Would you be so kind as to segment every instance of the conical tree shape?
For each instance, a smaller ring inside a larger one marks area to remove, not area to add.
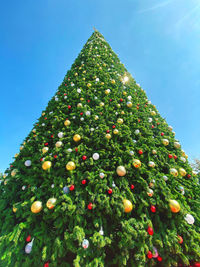
[[[0,187],[0,266],[47,267],[88,266],[92,267],[103,266],[180,266],[186,266],[200,259],[200,216],[199,186],[185,154],[182,150],[170,127],[147,98],[144,91],[131,76],[99,32],[95,31],[87,42],[59,88],[21,147],[19,153],[5,175]]]

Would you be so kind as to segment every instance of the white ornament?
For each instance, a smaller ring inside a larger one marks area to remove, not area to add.
[[[99,82],[99,78],[96,78],[96,82]]]
[[[90,116],[91,114],[91,112],[90,111],[86,111],[85,115],[86,113],[86,116]]]
[[[64,96],[64,99],[67,99],[67,96]]]
[[[94,160],[98,160],[99,158],[99,154],[98,153],[94,153],[92,157],[93,157]]]
[[[132,157],[134,155],[134,151],[129,151],[129,153]]]
[[[94,128],[91,128],[90,130],[91,132],[94,131]]]
[[[140,132],[138,128],[136,131],[135,129],[135,133],[137,136]]]
[[[137,141],[133,139],[132,141],[134,142],[132,143],[136,143]]]
[[[55,97],[55,101],[58,101],[58,99],[59,98]]]
[[[132,96],[129,96],[127,97],[129,101],[130,100],[132,99]]]
[[[86,239],[84,239],[82,243],[82,247],[85,249],[87,249],[89,246],[89,241]]]
[[[57,148],[62,146],[62,142],[61,141],[57,141],[55,145],[56,145]]]
[[[26,186],[22,186],[22,190],[25,190],[26,188]]]
[[[180,157],[180,160],[184,162],[185,163],[186,162],[186,158],[182,157]]]
[[[99,234],[103,236],[104,234],[104,232],[102,226],[101,227],[99,233]]]
[[[45,126],[45,123],[42,123],[42,126]]]
[[[167,181],[168,179],[168,177],[167,176],[163,176],[164,181]]]
[[[72,88],[75,84],[73,83],[71,83]]]
[[[82,121],[84,121],[84,118],[82,117],[79,119]]]
[[[71,117],[74,119],[77,117],[75,116]]]
[[[155,167],[155,163],[153,161],[149,161],[148,166],[154,168]]]
[[[33,237],[33,240],[26,245],[25,247],[25,251],[28,255],[29,254],[31,253],[34,239]]]
[[[58,135],[59,138],[63,138],[64,134],[63,132],[59,132]]]
[[[191,214],[187,214],[184,219],[186,220],[188,224],[194,224],[195,220],[193,216]]]
[[[31,166],[32,162],[31,164],[31,160],[26,160],[24,164],[26,164],[24,165],[28,167]]]
[[[148,122],[151,123],[152,122],[152,118],[148,118]]]
[[[97,97],[96,95],[94,98],[95,100],[99,98]]]
[[[81,89],[79,87],[77,90],[78,93],[81,93]]]
[[[102,178],[103,179],[105,175],[104,173],[100,173],[99,175],[101,179]]]
[[[112,185],[112,187],[115,188],[116,186],[113,180]]]
[[[66,150],[70,153],[72,152],[72,149],[70,148]]]
[[[168,126],[168,130],[172,131],[173,129],[173,127],[172,126]]]

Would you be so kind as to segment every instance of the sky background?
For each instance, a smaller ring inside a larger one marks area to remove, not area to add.
[[[0,18],[0,80],[1,84],[0,111],[0,173],[5,170],[13,160],[13,156],[19,152],[19,148],[24,139],[32,129],[33,125],[61,83],[68,69],[69,69],[85,43],[92,33],[94,26],[101,32],[129,71],[146,92],[149,100],[156,106],[160,113],[174,129],[177,138],[191,160],[196,157],[200,158],[200,38],[200,0],[83,0],[44,0],[40,1],[30,0],[23,0],[15,1],[9,0],[1,3]]]

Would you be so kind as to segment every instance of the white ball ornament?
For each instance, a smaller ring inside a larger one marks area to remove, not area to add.
[[[134,151],[129,151],[129,153],[132,157],[134,155]]]
[[[150,124],[152,122],[152,118],[149,118],[148,121]]]
[[[58,135],[59,138],[63,138],[64,134],[63,132],[59,132]]]
[[[72,152],[72,149],[70,148],[66,150],[70,153]]]
[[[164,175],[163,177],[164,181],[167,181],[168,179],[168,177]]]
[[[79,87],[77,90],[78,93],[81,93],[81,89]]]
[[[148,166],[154,168],[155,167],[155,163],[153,161],[149,161]]]
[[[56,145],[57,149],[58,148],[62,146],[62,142],[61,141],[57,141],[55,145]]]
[[[24,164],[25,164],[26,167],[30,167],[32,163],[31,164],[31,160],[26,160]]]
[[[127,99],[130,100],[132,99],[132,96],[128,96]]]
[[[136,131],[135,129],[135,133],[137,136],[140,132],[138,128]]]
[[[174,142],[174,147],[176,148],[180,148],[180,143],[178,142]]]
[[[173,129],[173,127],[172,126],[168,126],[168,130],[172,131]]]
[[[90,111],[86,111],[85,115],[86,113],[86,116],[90,116],[91,114],[91,112]]]
[[[105,175],[104,173],[100,173],[99,175],[101,179],[103,179]]]
[[[98,153],[94,153],[92,157],[93,157],[94,160],[98,160],[99,158],[99,154]]]
[[[84,118],[82,117],[79,119],[82,121],[84,121]]]
[[[194,224],[195,220],[193,216],[191,214],[187,214],[184,219],[186,220],[188,224]]]
[[[87,249],[89,246],[89,241],[86,239],[84,239],[82,243],[82,247],[85,249]]]

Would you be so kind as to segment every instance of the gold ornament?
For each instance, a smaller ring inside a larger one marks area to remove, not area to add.
[[[52,163],[49,161],[45,161],[42,165],[43,170],[47,170],[51,168]]]
[[[85,99],[82,97],[79,99],[82,101]]]
[[[151,115],[153,116],[157,114],[156,113],[155,111],[151,111]]]
[[[79,142],[81,140],[81,136],[79,134],[75,134],[73,137],[73,139],[75,142]]]
[[[43,153],[45,153],[50,149],[48,147],[44,147],[42,150]]]
[[[130,203],[132,202],[126,199],[124,199],[123,201],[124,209],[125,214],[126,213],[130,213],[132,211],[133,207],[132,203]]]
[[[23,146],[20,146],[20,150],[24,149],[23,148]]]
[[[17,152],[15,155],[15,158],[18,157],[19,154]]]
[[[111,135],[108,133],[104,136],[108,139],[111,139]]]
[[[195,176],[197,175],[197,172],[196,171],[192,171],[192,175]]]
[[[124,166],[118,166],[116,170],[116,171],[119,176],[125,176],[126,174],[126,170]]]
[[[88,82],[87,87],[91,87],[91,83],[89,83]]]
[[[122,118],[118,118],[117,121],[117,123],[122,124],[123,124],[123,119]]]
[[[118,134],[119,133],[118,129],[114,129],[113,132],[114,134]]]
[[[170,170],[170,174],[174,176],[175,177],[179,176],[178,175],[178,171],[174,168],[171,168]]]
[[[78,103],[77,106],[78,108],[82,108],[82,103]]]
[[[110,89],[106,89],[108,90],[105,90],[105,94],[108,95],[110,93]]]
[[[178,149],[179,147],[180,149],[180,143],[176,142],[174,142],[174,147]]]
[[[102,102],[101,101],[99,105],[102,107],[104,106],[104,103]]]
[[[133,166],[136,168],[140,168],[141,166],[141,161],[137,159],[134,159],[133,162]]]
[[[168,126],[168,130],[172,131],[173,129],[173,127],[172,126]]]
[[[62,142],[61,141],[57,141],[55,145],[57,148],[61,147],[62,146]]]
[[[17,169],[13,169],[11,173],[11,176],[14,177],[17,173],[18,170]]]
[[[17,210],[17,208],[16,207],[12,207],[14,208],[12,209],[15,214]]]
[[[40,201],[36,201],[32,203],[34,204],[31,205],[31,209],[32,213],[39,213],[42,209],[42,202]]]
[[[66,169],[70,171],[74,170],[76,167],[75,163],[72,161],[68,162],[66,165]]]
[[[157,151],[156,150],[152,150],[152,154],[155,154],[153,155],[157,154]]]
[[[75,73],[75,76],[78,76],[78,73]]]
[[[45,112],[43,112],[42,115],[43,117],[45,114]]]
[[[162,139],[162,143],[166,146],[169,145],[169,140],[167,139]]]
[[[110,83],[115,84],[115,80],[114,79],[110,81],[112,82]]]
[[[53,209],[54,208],[56,203],[56,199],[55,198],[51,198],[47,201],[46,205],[48,209]]]
[[[69,119],[65,120],[64,125],[67,126],[68,126],[72,123],[68,120]]]
[[[175,200],[169,200],[169,204],[170,208],[173,213],[178,213],[180,210],[181,209],[179,203]]]
[[[132,102],[128,101],[130,102],[127,102],[127,107],[132,107],[133,103],[132,105]]]
[[[124,115],[126,113],[123,111],[121,111],[121,114]]]
[[[182,177],[183,177],[187,174],[185,170],[186,169],[180,168],[179,167],[179,172]]]
[[[99,116],[97,115],[95,115],[94,119],[97,120],[99,119]]]
[[[119,104],[117,104],[117,107],[120,108],[122,106]]]
[[[127,92],[125,91],[123,91],[123,95],[126,96],[127,94]]]

